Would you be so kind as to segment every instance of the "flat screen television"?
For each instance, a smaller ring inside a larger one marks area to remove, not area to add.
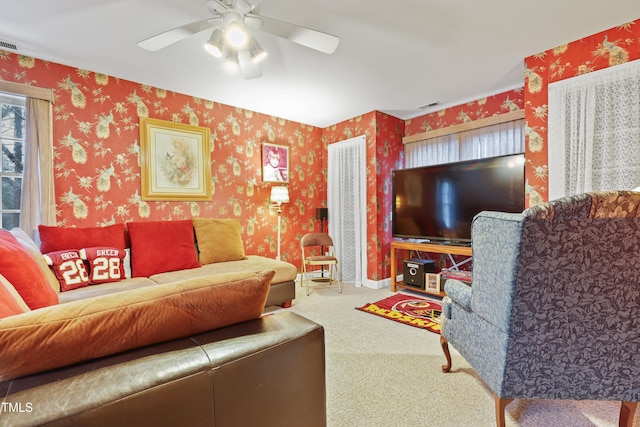
[[[524,154],[516,154],[503,156],[414,168],[394,170],[392,176],[393,205],[392,210],[392,235],[397,238],[410,238],[440,243],[469,244],[471,240],[471,223],[474,216],[478,213],[485,210],[516,213],[524,211]]]

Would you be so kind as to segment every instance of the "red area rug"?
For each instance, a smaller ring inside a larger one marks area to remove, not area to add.
[[[372,314],[401,323],[415,327],[425,329],[437,334],[440,334],[440,320],[442,308],[440,300],[423,298],[411,295],[399,294],[397,294],[374,303],[369,303],[362,307],[356,307],[357,310]]]

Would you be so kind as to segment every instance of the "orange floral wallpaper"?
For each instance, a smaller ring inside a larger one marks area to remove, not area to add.
[[[0,51],[0,79],[54,89],[56,98],[54,113],[55,185],[59,224],[83,227],[130,221],[182,219],[194,217],[235,217],[241,220],[246,253],[275,257],[277,218],[268,202],[271,185],[261,181],[261,144],[266,142],[290,146],[290,203],[285,206],[282,218],[282,258],[300,266],[298,241],[301,235],[311,230],[319,230],[314,208],[326,206],[326,145],[361,135],[367,137],[367,172],[369,280],[380,280],[390,276],[389,262],[391,195],[391,170],[404,167],[402,137],[524,108],[526,123],[526,169],[528,204],[535,204],[547,199],[547,87],[549,83],[637,59],[640,55],[640,24],[638,20],[550,50],[525,58],[524,87],[404,121],[376,111],[365,114],[323,129],[124,80],[98,73]],[[210,127],[212,137],[211,159],[213,198],[211,202],[144,202],[140,197],[139,135],[138,120],[140,116]]]
[[[524,105],[523,92],[523,88],[517,89],[494,95],[460,105],[444,109],[408,120],[406,122],[406,136],[410,136],[429,131],[447,127],[514,111],[523,109]]]
[[[526,167],[527,191],[531,206],[548,200],[548,124],[548,85],[554,82],[632,61],[640,58],[640,20],[636,20],[570,43],[551,49],[525,59],[525,91],[524,95],[527,145],[526,151],[527,163]]]
[[[54,141],[55,185],[58,225],[84,227],[131,221],[184,219],[194,217],[237,218],[241,220],[246,253],[275,257],[277,237],[277,215],[269,206],[270,185],[261,181],[261,145],[265,142],[288,146],[290,150],[290,203],[285,206],[282,218],[282,258],[299,266],[300,262],[299,237],[311,230],[320,230],[315,220],[315,208],[323,205],[326,198],[322,129],[156,88],[106,75],[0,51],[0,79],[25,84],[55,89],[53,137]],[[145,201],[140,198],[139,120],[141,116],[208,127],[211,133],[212,202],[163,202]]]
[[[391,170],[404,167],[402,139],[405,129],[404,121],[380,112],[371,112],[334,125],[324,130],[323,138],[328,145],[362,135],[366,136],[367,152],[367,220],[368,240],[367,244],[368,260],[368,279],[377,281],[390,277],[391,210]]]

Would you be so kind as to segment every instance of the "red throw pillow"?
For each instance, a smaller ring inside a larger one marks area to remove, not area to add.
[[[58,302],[58,296],[48,283],[46,278],[37,263],[28,252],[9,231],[0,229],[0,272],[14,287],[23,299],[30,309],[34,309],[57,304]]]
[[[46,262],[54,272],[60,284],[60,290],[65,291],[85,287],[89,285],[89,272],[76,249],[51,252],[43,255]]]
[[[192,220],[181,220],[177,221],[166,221],[132,222],[127,223],[131,245],[131,264],[133,277],[148,277],[154,274],[171,271],[200,267],[195,248],[194,233]]]
[[[121,249],[105,247],[93,247],[80,249],[80,257],[88,263],[90,272],[89,279],[90,284],[97,284],[120,281],[125,278],[124,267],[123,261],[125,256],[125,251]]]
[[[0,278],[0,319],[14,315],[20,314],[25,312],[25,310],[15,298],[20,298],[19,295],[16,295],[17,292],[10,283],[3,278]]]
[[[73,248],[84,248],[101,246],[122,249],[126,248],[125,226],[124,222],[103,227],[91,227],[81,228],[50,226],[40,225],[38,227],[41,243],[41,248],[42,253],[46,253]]]

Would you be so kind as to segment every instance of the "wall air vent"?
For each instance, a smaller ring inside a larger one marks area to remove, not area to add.
[[[19,52],[20,50],[17,44],[17,43],[6,40],[0,39],[0,49],[5,50],[13,51],[15,52]]]

